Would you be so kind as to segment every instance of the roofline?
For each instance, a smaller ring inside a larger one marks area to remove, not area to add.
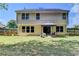
[[[69,10],[59,9],[24,9],[20,10],[15,10],[15,12],[26,11],[64,11],[69,12]]]

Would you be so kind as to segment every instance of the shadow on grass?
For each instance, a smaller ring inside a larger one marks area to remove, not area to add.
[[[24,56],[54,56],[52,55],[58,56],[62,56],[66,55],[67,56],[71,56],[78,55],[79,51],[79,50],[76,49],[79,48],[79,41],[74,41],[60,40],[57,41],[51,40],[51,43],[46,42],[42,41],[34,40],[29,40],[31,41],[20,43],[19,43],[11,45],[1,45],[0,48],[0,55],[3,56],[1,55],[7,56],[5,55],[10,56],[21,56],[19,55]]]

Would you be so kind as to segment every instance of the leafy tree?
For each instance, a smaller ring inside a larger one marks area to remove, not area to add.
[[[7,9],[8,5],[9,4],[4,3],[0,3],[0,9],[3,9],[8,10],[8,7]]]
[[[12,29],[17,28],[17,25],[15,20],[10,20],[7,24],[7,28]]]
[[[0,11],[1,9],[8,10],[8,7],[7,9],[8,5],[9,4],[4,3],[0,3]],[[1,23],[1,22],[0,21],[0,23]]]

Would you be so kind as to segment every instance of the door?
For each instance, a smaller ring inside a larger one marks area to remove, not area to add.
[[[49,26],[43,26],[43,33],[46,33],[46,35],[50,35],[51,31],[51,27]]]

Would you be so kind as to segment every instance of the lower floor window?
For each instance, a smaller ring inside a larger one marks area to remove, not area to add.
[[[34,32],[34,26],[31,26],[31,32]]]
[[[22,32],[25,32],[25,26],[22,26]]]
[[[60,32],[63,32],[63,26],[60,27]]]
[[[29,33],[30,31],[30,27],[28,25],[26,28],[26,32]]]
[[[34,31],[34,26],[22,26],[22,32],[26,32],[29,33],[29,32],[33,33]]]
[[[63,26],[56,26],[56,32],[63,32]]]

